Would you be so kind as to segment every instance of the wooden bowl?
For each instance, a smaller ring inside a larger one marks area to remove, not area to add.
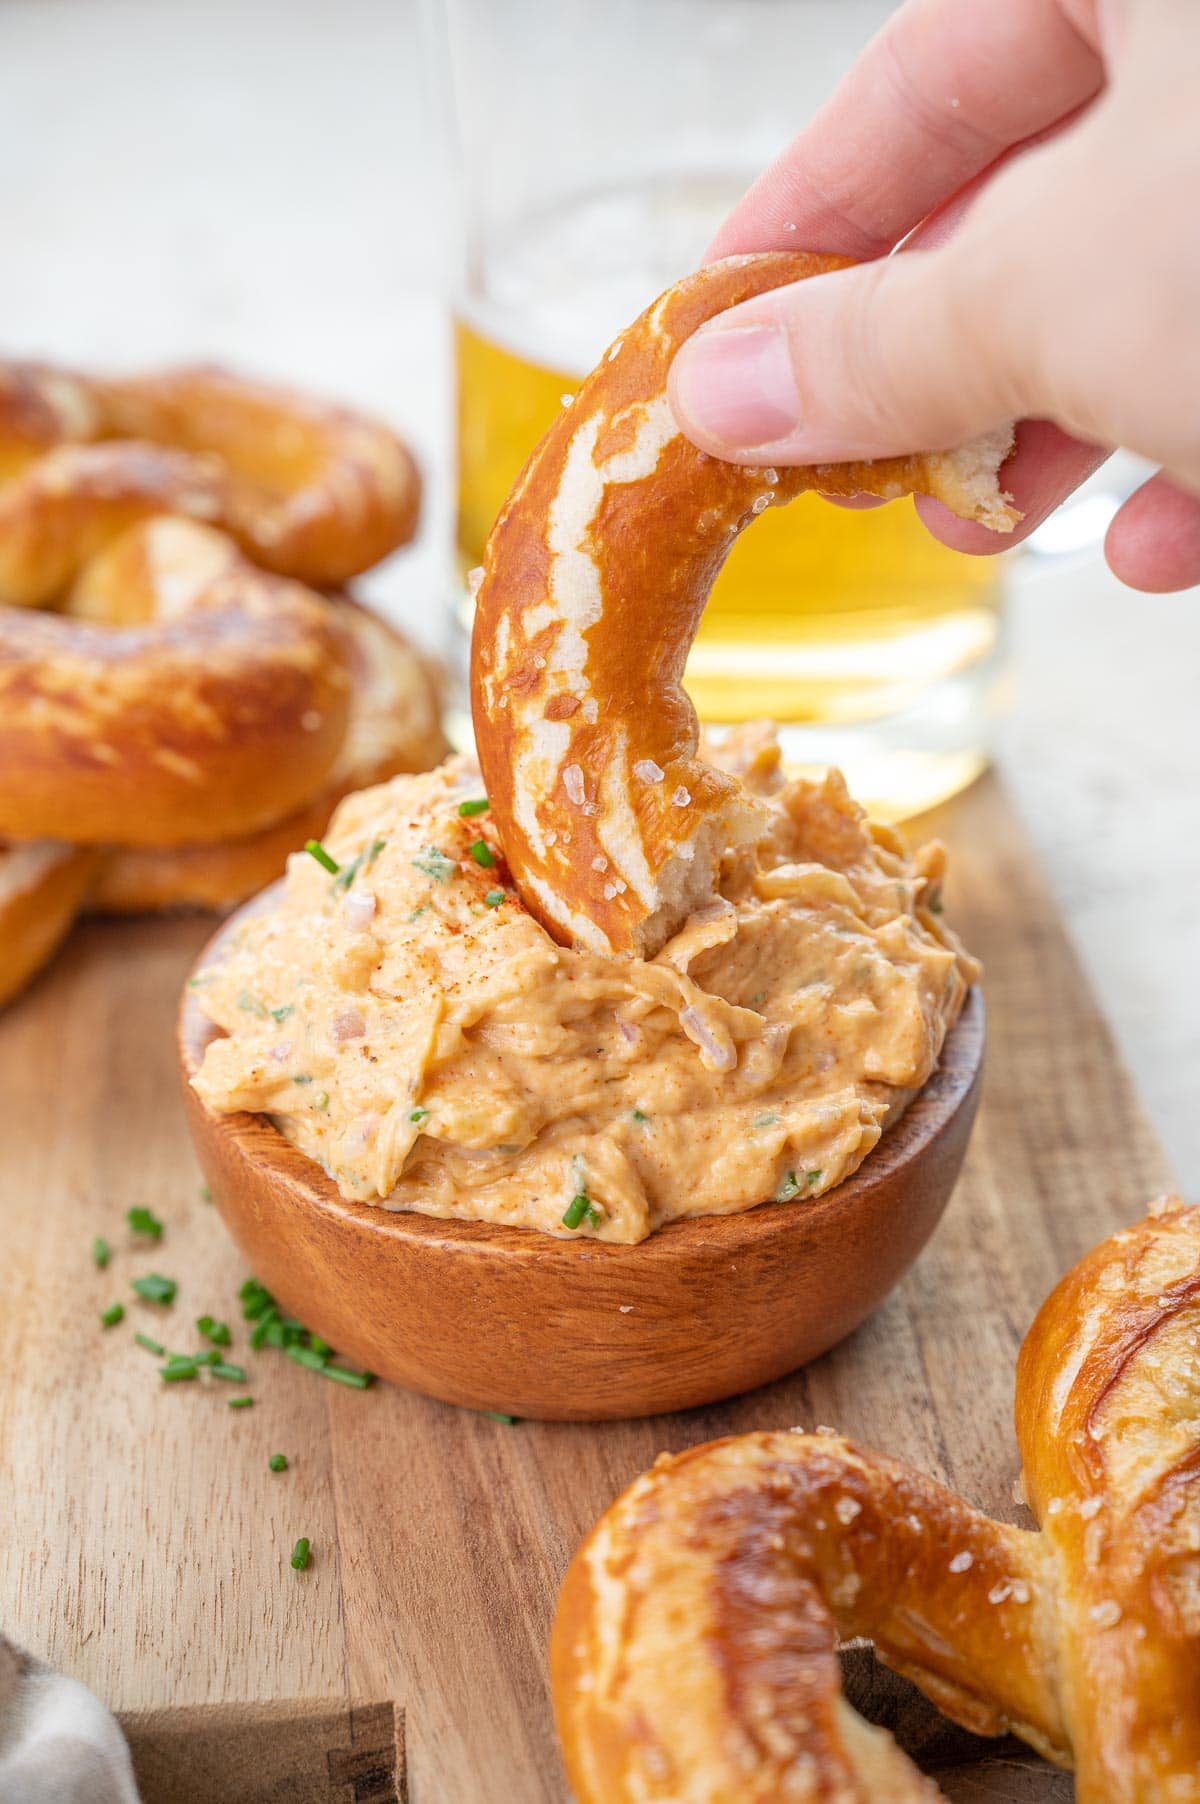
[[[984,1039],[984,1009],[973,990],[930,1081],[853,1177],[811,1202],[764,1205],[741,1214],[673,1222],[634,1247],[560,1240],[537,1231],[400,1213],[345,1200],[319,1166],[291,1145],[262,1115],[212,1113],[188,1083],[216,1031],[186,989],[179,1016],[179,1057],[190,1130],[216,1206],[252,1270],[285,1307],[348,1359],[396,1383],[461,1406],[545,1419],[600,1420],[660,1413],[709,1403],[778,1378],[828,1349],[858,1325],[904,1274],[943,1213],[961,1166],[978,1099]],[[200,965],[213,963],[240,916],[234,916],[203,953]]]

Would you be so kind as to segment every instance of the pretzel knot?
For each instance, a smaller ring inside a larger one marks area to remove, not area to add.
[[[670,364],[681,343],[713,314],[768,289],[845,265],[846,258],[771,252],[710,265],[669,290],[617,340],[533,453],[492,530],[478,589],[472,661],[472,702],[477,749],[495,823],[524,902],[558,940],[600,952],[653,955],[696,907],[712,898],[716,865],[729,845],[755,836],[761,818],[735,780],[698,759],[696,715],[680,683],[708,592],[737,536],[759,513],[802,492],[935,495],[960,514],[1007,532],[1019,516],[997,485],[997,470],[1013,444],[1009,427],[960,450],[861,463],[784,469],[730,465],[699,452],[677,429],[665,393]]]
[[[946,1714],[982,1735],[1011,1729],[1051,1760],[1074,1769],[1079,1804],[1195,1804],[1200,1794],[1200,1213],[1168,1198],[1162,1211],[1100,1245],[1064,1279],[1039,1311],[1017,1363],[1016,1425],[1035,1533],[990,1520],[933,1480],[831,1434],[751,1433],[662,1459],[610,1508],[575,1557],[563,1585],[550,1653],[555,1707],[568,1769],[579,1804],[729,1804],[931,1800],[941,1795],[883,1732],[863,1722],[840,1695],[837,1638],[869,1635],[882,1659],[912,1679]]]
[[[405,446],[375,421],[208,369],[106,383],[36,365],[0,365],[0,940],[0,1002],[43,962],[89,894],[107,909],[235,902],[279,872],[286,852],[323,827],[346,789],[434,761],[445,751],[432,673],[402,637],[346,600],[316,592],[372,565],[412,534],[419,498],[417,474]]]

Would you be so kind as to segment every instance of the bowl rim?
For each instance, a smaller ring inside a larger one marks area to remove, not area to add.
[[[281,878],[226,918],[195,959],[182,990],[177,1019],[177,1049],[180,1072],[190,1109],[208,1134],[232,1147],[242,1168],[264,1168],[308,1207],[341,1224],[388,1238],[428,1243],[467,1255],[512,1253],[543,1263],[560,1259],[565,1270],[577,1271],[581,1247],[591,1259],[679,1257],[753,1245],[793,1234],[797,1225],[826,1226],[832,1213],[847,1212],[929,1151],[972,1097],[980,1080],[986,1041],[986,1009],[978,984],[972,985],[945,1039],[933,1073],[852,1174],[797,1210],[768,1200],[736,1212],[679,1218],[662,1225],[638,1243],[619,1243],[554,1236],[536,1228],[448,1218],[346,1199],[320,1165],[292,1144],[263,1113],[213,1111],[190,1085],[208,1044],[222,1032],[203,1012],[190,980],[199,970],[218,961],[225,944],[246,920],[268,908],[283,882]]]

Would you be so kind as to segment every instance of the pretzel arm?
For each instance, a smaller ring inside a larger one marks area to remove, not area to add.
[[[652,956],[694,908],[712,897],[716,867],[727,847],[756,833],[760,817],[735,779],[699,759],[696,714],[681,685],[685,662],[712,584],[740,531],[766,508],[811,488],[833,493],[936,494],[957,511],[1006,531],[1017,516],[997,487],[996,472],[1012,441],[1007,429],[960,451],[853,464],[777,470],[727,464],[698,451],[677,428],[666,396],[667,376],[676,349],[709,316],[753,294],[842,265],[838,258],[773,253],[714,264],[673,287],[619,338],[536,449],[492,530],[479,587],[472,657],[472,706],[478,754],[496,825],[523,901],[557,939],[598,951]]]
[[[928,1799],[938,1793],[888,1740],[860,1720],[840,1695],[837,1636],[870,1635],[884,1658],[911,1677],[949,1714],[981,1733],[1013,1729],[1059,1760],[1067,1746],[1053,1682],[1052,1617],[1039,1537],[989,1521],[933,1481],[834,1437],[763,1433],[711,1444],[659,1464],[620,1498],[581,1548],[565,1580],[552,1642],[552,1680],[567,1768],[581,1804],[656,1799],[715,1804],[720,1800]]]

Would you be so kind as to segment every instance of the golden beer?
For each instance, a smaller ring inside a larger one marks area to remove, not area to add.
[[[880,817],[898,819],[933,805],[972,780],[985,765],[981,723],[998,661],[1000,578],[995,562],[950,551],[925,533],[909,500],[856,512],[808,495],[765,515],[738,541],[714,589],[687,667],[686,685],[702,719],[711,726],[767,717],[779,722],[788,763],[839,762],[856,794]],[[461,317],[455,323],[458,382],[458,550],[462,575],[481,562],[488,531],[526,457],[577,384],[579,375],[542,366]]]

